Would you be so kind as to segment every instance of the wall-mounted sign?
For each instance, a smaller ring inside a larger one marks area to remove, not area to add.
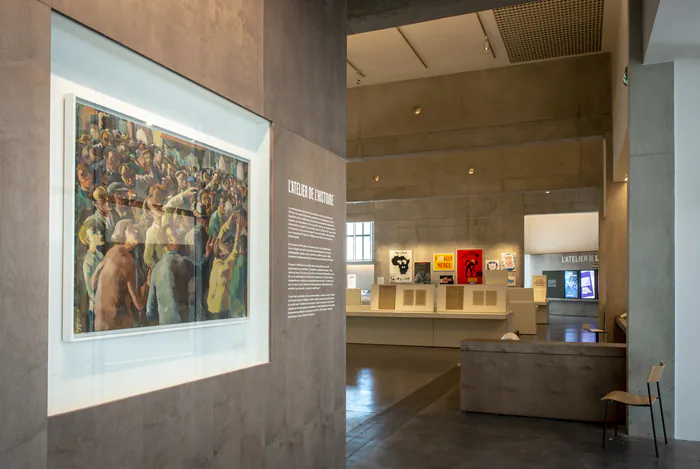
[[[592,254],[575,255],[571,255],[565,254],[561,256],[561,260],[562,264],[573,263],[577,264],[582,263],[599,263],[599,257],[597,253],[590,253]]]
[[[434,253],[433,256],[433,271],[454,271],[455,269],[454,260],[455,262],[455,257],[453,253]]]

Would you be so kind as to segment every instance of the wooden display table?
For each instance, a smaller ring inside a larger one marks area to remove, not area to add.
[[[471,338],[478,339],[500,339],[505,333],[513,331],[513,313],[484,313],[458,312],[452,313],[389,311],[371,311],[365,310],[361,312],[346,312],[347,343],[366,344],[418,346],[435,347],[449,347],[458,348],[462,340]]]

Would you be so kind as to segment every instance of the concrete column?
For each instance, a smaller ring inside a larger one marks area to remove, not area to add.
[[[674,260],[674,64],[641,65],[641,2],[631,2],[630,7],[630,114],[629,231],[629,253],[628,390],[633,393],[646,394],[646,380],[650,367],[663,360],[667,366],[662,381],[662,391],[667,429],[672,437],[674,425],[674,348],[675,337]],[[652,435],[648,408],[631,408],[629,414],[629,435],[645,436]]]
[[[628,202],[627,183],[613,181],[613,166],[612,139],[608,138],[606,142],[606,148],[605,197],[601,199],[599,238],[600,266],[600,301],[599,324],[608,331],[607,341],[613,342],[616,317],[628,310],[627,296],[628,286]],[[627,144],[622,151],[627,151]]]

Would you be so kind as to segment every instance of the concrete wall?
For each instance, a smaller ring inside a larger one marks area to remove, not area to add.
[[[273,121],[273,194],[286,194],[286,177],[296,165],[302,165],[312,180],[322,180],[336,187],[337,231],[342,232],[344,216],[345,163],[339,157],[345,153],[345,1],[308,2],[301,0],[245,0],[192,2],[103,0],[4,0],[0,9],[0,96],[4,104],[0,109],[0,192],[7,204],[0,227],[0,253],[5,265],[0,274],[0,410],[0,468],[18,469],[198,467],[344,468],[344,343],[343,282],[338,281],[338,311],[326,316],[290,321],[286,309],[286,244],[273,237],[271,319],[272,363],[46,419],[47,293],[49,170],[48,138],[51,7],[206,88]],[[273,198],[272,225],[284,232],[287,208],[284,196]],[[342,243],[338,239],[334,254],[342,257]],[[341,267],[334,273],[339,280],[344,274]]]
[[[363,201],[462,196],[466,195],[520,193],[539,191],[543,196],[545,191],[580,188],[597,188],[602,186],[602,139],[598,138],[581,139],[455,152],[441,152],[403,157],[385,158],[375,158],[359,161],[348,161],[348,201]],[[469,175],[469,168],[474,168],[474,175]],[[375,181],[375,176],[379,176],[379,181]]]
[[[700,60],[684,60],[675,62],[675,103],[674,107],[675,113],[675,227],[675,335],[676,437],[680,439],[700,441],[700,407],[697,400],[697,395],[700,388],[700,367],[697,358],[700,353],[697,337],[700,326],[700,316],[698,312],[695,278],[700,264],[700,254],[698,250],[698,234],[700,230],[700,190],[697,183],[697,175],[700,171],[700,161],[697,157],[700,101]]]
[[[347,155],[351,158],[507,145],[603,135],[611,128],[610,54],[599,54],[565,59],[379,85],[348,89]],[[415,105],[423,108],[420,116],[411,112]]]
[[[629,219],[629,264],[628,371],[628,391],[635,393],[646,393],[646,380],[650,367],[662,360],[666,363],[666,372],[662,381],[667,428],[673,433],[674,423],[674,375],[675,309],[674,292],[675,272],[674,259],[674,63],[642,66],[641,13],[639,2],[631,3],[630,30],[631,61],[630,66],[630,130]],[[648,410],[632,408],[629,413],[629,431],[631,435],[651,435],[651,426]]]
[[[612,114],[612,142],[611,155],[613,160],[611,177],[620,183],[628,175],[629,153],[627,142],[629,138],[628,132],[629,126],[629,87],[625,85],[623,80],[625,69],[629,63],[629,0],[613,0],[619,9],[618,23],[615,29],[616,35],[614,49],[612,53],[611,64]]]
[[[496,259],[500,260],[502,252],[515,252],[517,256],[517,281],[519,286],[523,286],[524,258],[524,216],[531,213],[540,213],[565,207],[569,211],[579,210],[585,212],[598,209],[598,191],[594,189],[553,192],[549,194],[505,194],[483,195],[449,198],[419,199],[348,204],[347,217],[349,221],[375,221],[375,277],[388,277],[389,267],[389,251],[393,249],[413,249],[414,261],[432,261],[432,254],[440,252],[454,252],[458,249],[483,249],[484,260]],[[432,279],[435,284],[440,278],[434,274]]]

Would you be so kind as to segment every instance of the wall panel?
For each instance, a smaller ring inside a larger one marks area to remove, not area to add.
[[[345,156],[346,82],[346,8],[344,0],[309,1],[305,0],[265,0],[264,25],[264,115],[303,137],[341,156]]]
[[[47,342],[48,277],[49,124],[50,10],[45,4],[26,0],[3,0],[0,4],[0,140],[0,197],[3,203],[0,231],[0,256],[3,266],[0,270],[0,408],[0,468],[43,468],[46,464]]]
[[[62,13],[187,78],[258,114],[263,113],[263,2],[258,0],[204,0],[181,2],[154,0],[139,2],[124,0],[52,0],[52,7]]]

